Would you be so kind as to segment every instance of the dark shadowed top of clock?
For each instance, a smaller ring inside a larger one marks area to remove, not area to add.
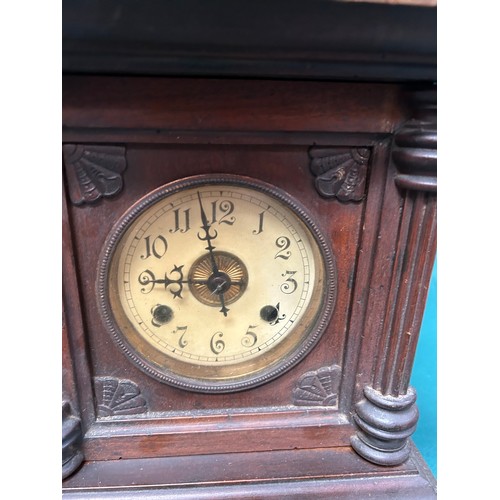
[[[99,0],[73,0],[63,4],[62,40],[63,72],[70,73],[251,77],[390,81],[434,81],[436,77],[436,6],[424,6],[433,2],[380,3],[376,2],[343,2],[319,0],[255,0],[251,1],[215,0],[208,2],[200,0],[165,1],[161,0],[119,0],[103,2]]]

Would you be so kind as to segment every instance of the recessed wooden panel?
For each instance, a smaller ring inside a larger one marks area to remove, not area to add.
[[[235,146],[199,147],[171,147],[126,145],[127,168],[123,176],[124,190],[117,196],[94,205],[71,207],[72,221],[79,229],[74,235],[78,272],[86,284],[83,288],[84,317],[88,330],[93,376],[110,376],[134,380],[149,403],[149,411],[179,411],[195,409],[239,408],[248,407],[284,406],[292,404],[292,391],[300,374],[326,366],[342,363],[347,321],[351,298],[352,279],[356,262],[356,254],[364,203],[341,203],[335,200],[323,200],[314,188],[313,177],[309,171],[307,147],[241,147]],[[269,383],[257,390],[250,390],[240,394],[211,396],[195,394],[186,399],[184,392],[155,381],[132,365],[114,345],[98,313],[95,283],[99,256],[106,237],[116,221],[132,204],[152,190],[171,181],[203,173],[232,173],[256,178],[283,189],[308,208],[327,238],[331,239],[337,267],[338,279],[337,301],[332,321],[318,346],[293,370],[293,374]]]

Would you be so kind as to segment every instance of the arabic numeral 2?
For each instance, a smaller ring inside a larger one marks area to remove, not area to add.
[[[145,260],[146,259],[152,256],[158,259],[162,258],[166,253],[168,248],[168,244],[166,238],[161,235],[159,235],[151,241],[151,237],[149,236],[145,237],[145,254],[141,255],[141,259]]]
[[[278,258],[286,260],[288,260],[291,255],[291,252],[287,249],[290,247],[290,243],[291,243],[289,238],[285,236],[281,236],[276,239],[275,245],[280,249],[276,254],[274,258],[274,259],[278,259]]]
[[[222,340],[223,334],[221,331],[215,333],[212,337],[210,341],[210,348],[213,353],[217,355],[221,353],[225,348],[225,342]]]

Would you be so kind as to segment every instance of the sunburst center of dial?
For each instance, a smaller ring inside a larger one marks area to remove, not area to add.
[[[189,274],[188,281],[191,292],[196,299],[204,304],[216,307],[221,305],[220,296],[223,295],[225,304],[231,304],[238,300],[243,294],[248,284],[248,272],[243,262],[237,257],[231,253],[219,251],[215,251],[212,255],[205,255],[196,260],[191,267]]]

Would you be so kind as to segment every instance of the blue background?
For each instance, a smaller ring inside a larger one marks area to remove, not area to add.
[[[416,430],[412,437],[414,441],[435,477],[437,477],[437,358],[437,266],[435,262],[433,270],[417,348],[411,380],[411,385],[417,390],[417,405],[419,409],[420,415]]]

